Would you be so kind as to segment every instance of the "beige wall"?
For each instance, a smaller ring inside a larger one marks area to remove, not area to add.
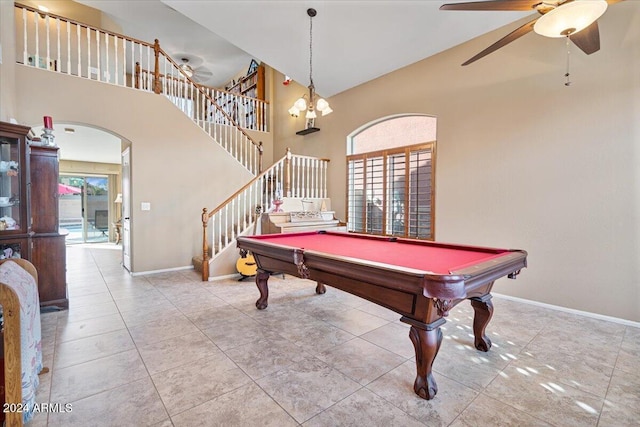
[[[141,272],[191,266],[191,257],[201,252],[201,213],[203,207],[214,208],[250,179],[250,174],[237,163],[228,161],[228,154],[178,109],[162,96],[50,72],[16,64],[16,88],[20,96],[18,102],[18,116],[21,122],[33,126],[39,124],[44,114],[54,117],[54,121],[79,123],[103,129],[131,142],[132,164],[132,268],[134,272]],[[151,202],[151,211],[141,211],[141,202]]]
[[[14,23],[14,7],[13,2],[4,1],[0,1],[0,47],[1,51],[0,76],[0,120],[4,121],[8,121],[16,116],[16,92],[13,84],[15,71],[13,65],[15,62]]]
[[[542,302],[636,321],[640,320],[640,2],[628,1],[613,5],[599,21],[603,49],[589,57],[573,47],[571,58],[572,87],[563,86],[566,61],[564,40],[545,38],[532,33],[472,65],[462,68],[460,64],[512,30],[505,28],[330,98],[334,114],[317,119],[318,133],[302,137],[293,132],[303,128],[303,118],[291,119],[285,112],[305,88],[279,85],[272,103],[277,119],[275,151],[290,146],[298,153],[330,158],[330,196],[339,217],[345,218],[345,155],[347,135],[365,124],[382,117],[404,113],[430,114],[438,118],[436,189],[436,239],[442,241],[526,249],[529,253],[529,267],[514,281],[503,279],[497,283],[496,292]]]
[[[273,72],[271,110],[274,118],[273,157],[278,159],[288,146],[296,153],[331,158],[330,196],[338,217],[345,218],[345,152],[347,135],[366,124],[386,116],[408,113],[428,114],[438,117],[438,139],[436,197],[436,238],[442,241],[528,249],[530,266],[516,281],[500,280],[496,292],[547,303],[640,322],[640,63],[640,2],[629,1],[616,4],[599,20],[603,49],[590,57],[572,49],[572,87],[564,87],[565,41],[530,34],[467,68],[458,65],[511,30],[500,30],[330,98],[334,114],[316,120],[321,132],[303,137],[294,134],[304,126],[304,119],[291,119],[285,111],[306,89],[300,85],[281,86],[282,74]],[[106,128],[132,142],[134,229],[134,270],[143,271],[189,265],[191,255],[198,252],[200,228],[185,225],[196,223],[205,199],[209,208],[225,198],[247,179],[242,173],[214,160],[224,154],[168,102],[157,102],[159,96],[17,66],[18,117],[22,123],[39,124],[44,112],[60,119]],[[211,190],[202,182],[220,182],[219,176],[225,176],[225,188],[214,186]],[[152,212],[140,212],[140,201],[151,201]]]
[[[49,8],[49,13],[68,18],[87,25],[109,31],[115,32],[121,34],[121,27],[106,15],[99,10],[76,2],[72,0],[20,0],[19,3],[35,8],[42,6]]]

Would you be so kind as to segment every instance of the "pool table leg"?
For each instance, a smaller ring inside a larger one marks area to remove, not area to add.
[[[414,385],[414,390],[421,398],[429,400],[434,398],[437,393],[437,385],[432,374],[432,366],[441,344],[443,336],[439,326],[433,329],[423,329],[415,326],[411,326],[409,335],[415,349],[416,359],[417,373]]]
[[[475,341],[475,345],[476,349],[486,352],[490,349],[492,344],[490,339],[485,335],[485,330],[493,314],[493,306],[491,302],[491,295],[489,294],[479,298],[471,298],[471,304],[475,312],[473,326]]]
[[[256,307],[261,310],[267,308],[268,304],[268,298],[269,294],[268,287],[268,280],[270,276],[270,273],[260,269],[258,269],[256,275],[256,285],[260,293],[260,298],[256,302]]]

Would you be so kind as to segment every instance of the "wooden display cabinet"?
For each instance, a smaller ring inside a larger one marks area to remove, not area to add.
[[[27,137],[30,127],[0,122],[0,258],[25,258],[32,262],[38,271],[38,286],[41,306],[56,306],[62,308],[68,308],[66,277],[66,259],[65,234],[59,232],[58,184],[59,166],[58,147],[31,145]]]
[[[37,146],[33,145],[30,148],[30,171],[31,181],[30,202],[32,222],[31,223],[31,230],[35,233],[57,233],[59,225],[58,192],[59,163],[58,156],[58,147]]]

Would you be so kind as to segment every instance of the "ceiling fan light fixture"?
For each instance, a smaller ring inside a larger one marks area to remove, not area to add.
[[[182,71],[190,78],[193,77],[193,72],[194,74],[193,68],[188,64],[189,60],[186,58],[182,58],[183,63],[179,66]]]
[[[606,0],[575,0],[571,2],[559,5],[554,9],[540,17],[534,24],[534,31],[538,34],[548,37],[556,38],[563,37],[579,32],[589,26],[605,13],[608,5]]]

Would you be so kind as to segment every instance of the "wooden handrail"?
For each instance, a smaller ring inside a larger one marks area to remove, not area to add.
[[[222,94],[226,94],[234,96],[239,98],[243,98],[251,100],[258,100],[266,104],[270,104],[271,103],[267,100],[256,98],[223,89],[205,85],[194,81],[190,79],[193,84],[202,88],[205,90],[213,90],[218,92]],[[173,80],[177,82],[182,82],[184,79],[161,73],[157,75],[162,78]],[[153,73],[153,71],[143,68],[139,69],[140,74],[147,73]],[[174,60],[174,65],[176,64]]]
[[[284,160],[287,162],[287,155],[285,155],[271,166],[267,169],[255,177],[245,185],[229,197],[216,208],[208,213],[206,220],[203,213],[203,223],[210,219],[226,205],[236,198],[241,193],[247,189],[254,184],[259,180],[270,172],[277,167],[278,163]],[[205,207],[202,212],[207,211]]]
[[[225,90],[208,86],[202,85],[198,85],[206,90],[208,89],[213,90],[214,90],[221,93],[231,95],[236,97],[248,99],[253,100],[258,100],[265,103],[265,104],[269,104],[269,101],[251,97],[238,93],[232,92]]]
[[[158,49],[173,66],[190,82],[215,106],[217,110],[223,114],[227,120],[243,134],[251,143],[257,147],[257,146],[261,145],[253,139],[243,128],[238,125],[236,121],[231,118],[209,95],[206,91],[199,86],[192,78],[188,76],[170,56],[158,45]]]
[[[262,172],[216,207],[210,213],[206,207],[204,207],[201,216],[203,229],[202,240],[202,281],[207,281],[209,277],[209,257],[208,253],[209,247],[207,236],[208,223],[212,217],[223,209],[230,203],[238,197],[238,196],[275,169],[279,163],[283,161],[288,162],[291,156],[289,148],[287,148],[287,154],[276,162],[266,170]],[[262,152],[262,143],[260,143],[260,149]]]
[[[326,181],[321,180],[323,176],[326,180],[326,166],[330,160],[306,156],[293,155],[288,147],[286,154],[267,169],[254,178],[211,211],[206,208],[202,210],[201,217],[203,229],[202,239],[202,280],[206,282],[209,278],[209,243],[207,239],[207,232],[209,221],[213,220],[213,238],[212,245],[220,245],[212,255],[221,251],[237,236],[253,224],[252,220],[247,221],[247,217],[252,212],[246,209],[253,210],[260,206],[271,203],[278,197],[284,195],[291,197],[293,187],[291,177],[293,171],[300,179],[300,169],[311,183],[303,178],[303,182],[306,186],[303,192],[307,194],[312,190],[315,195],[318,190],[322,197],[326,197]],[[221,232],[223,224],[225,231],[232,227],[231,239]],[[296,194],[300,195],[300,180],[296,179],[297,189]],[[227,219],[229,215],[229,206],[231,206],[231,224]],[[215,233],[216,227],[216,221],[219,222],[217,239]],[[274,183],[276,190],[275,197],[273,197]],[[223,246],[221,236],[225,236]],[[279,187],[284,184],[284,188]],[[268,186],[270,190],[265,190]]]
[[[266,170],[262,172],[241,188],[234,193],[223,202],[219,204],[217,208],[208,213],[206,221],[207,221],[227,204],[237,197],[241,193],[252,185],[257,181],[277,167],[278,163],[284,160],[285,166],[285,171],[289,171],[290,160],[292,156],[289,148],[287,148],[287,153]],[[295,155],[297,158],[319,160],[319,161],[330,162],[330,159],[312,157],[312,156]],[[290,190],[288,182],[283,190],[286,195]],[[208,212],[207,207],[202,210]],[[205,218],[203,214],[203,223]]]

